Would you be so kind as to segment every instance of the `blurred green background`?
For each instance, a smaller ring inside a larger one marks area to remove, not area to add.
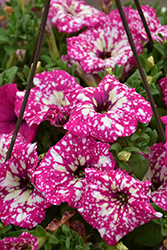
[[[86,3],[90,5],[92,5],[97,8],[99,8],[98,1],[99,0],[86,0]],[[140,1],[141,4],[148,4],[152,6],[154,6],[154,4],[158,1],[156,0],[146,0],[144,1]],[[159,6],[161,7],[165,6],[163,7],[167,7],[167,0],[159,0]],[[125,3],[129,2],[129,1],[130,0],[120,0],[122,4]],[[130,2],[133,2],[132,0]]]

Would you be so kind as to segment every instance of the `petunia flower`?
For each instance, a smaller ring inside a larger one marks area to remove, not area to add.
[[[38,158],[36,150],[36,144],[21,144],[15,146],[10,159],[0,165],[0,169],[1,177],[3,174],[3,178],[0,178],[0,218],[2,222],[6,225],[12,224],[17,225],[21,227],[28,228],[32,228],[41,222],[45,217],[45,209],[51,205],[46,199],[44,195],[31,183],[31,177],[30,170],[36,168],[38,162]]]
[[[22,250],[27,249],[36,250],[38,247],[38,242],[37,238],[27,232],[23,232],[18,238],[16,237],[11,237],[5,238],[1,240],[0,241],[0,250]]]
[[[151,34],[153,40],[158,39],[156,40],[160,40],[160,36],[159,38],[158,33],[161,33],[164,37],[166,40],[167,36],[167,26],[163,26],[159,21],[155,9],[147,5],[143,5],[145,6],[141,6],[143,13]],[[139,33],[140,33],[143,38],[143,42],[149,39],[148,38],[148,37],[144,27],[143,23],[139,14],[138,10],[133,10],[131,6],[127,7],[123,7],[124,13],[126,17],[129,27],[132,33],[134,30],[134,29]],[[111,21],[114,21],[113,25],[118,25],[121,27],[123,26],[121,18],[119,13],[117,9],[110,11],[109,15],[108,15]]]
[[[57,0],[51,0],[48,16],[48,18],[52,20],[52,25],[57,28],[59,32],[61,32],[72,33],[80,30],[81,28],[86,27],[91,27],[96,25],[105,21],[106,17],[106,15],[92,6],[86,5],[85,1],[73,0],[63,0],[65,1]]]
[[[148,180],[152,182],[151,191],[151,197],[152,201],[166,211],[167,211],[167,167],[165,163],[165,159],[166,151],[164,147],[163,143],[157,143],[150,147],[151,151],[151,154],[149,151],[148,154],[144,155],[147,160],[149,160],[150,164],[150,166],[146,174],[143,179],[146,180]]]
[[[67,73],[66,71],[60,70],[55,70],[50,72],[44,71],[38,74],[34,78],[34,83],[35,87],[31,89],[28,101],[23,117],[30,126],[34,124],[39,124],[45,120],[49,120],[52,125],[58,126],[62,126],[67,120],[70,114],[70,108],[71,108],[70,104],[64,95],[64,91],[69,88],[71,89],[76,88],[82,88],[77,82],[75,78]],[[21,107],[21,103],[25,93],[25,91],[21,91],[17,93],[15,105],[15,110],[18,115]]]
[[[135,132],[137,125],[138,121],[144,123],[148,123],[152,116],[152,112],[150,104],[141,96],[135,92],[135,89],[131,89],[125,85],[119,82],[115,77],[110,75],[106,75],[102,80],[98,87],[94,88],[89,87],[84,89],[71,92],[71,98],[68,94],[68,98],[71,103],[74,99],[78,101],[77,105],[73,108],[72,112],[68,121],[63,127],[75,135],[83,137],[90,135],[100,140],[108,142],[114,142],[118,137],[123,136],[128,136]]]
[[[162,79],[158,81],[158,84],[164,97],[163,99],[166,107],[167,107],[167,77],[163,78]]]
[[[116,62],[119,66],[124,65],[124,73],[127,73],[135,64],[135,60],[127,36],[123,27],[118,27],[118,25],[113,25],[113,22],[108,18],[104,24],[93,27],[83,32],[77,36],[72,36],[74,37],[67,38],[67,53],[70,59],[79,62],[81,66],[86,73],[90,73],[95,74],[100,71],[104,71],[106,67],[114,68]],[[136,48],[139,54],[141,54],[143,49],[142,43],[141,45],[142,37],[135,29],[132,33]]]
[[[3,86],[0,89],[0,135],[5,134],[10,134],[12,131],[13,133],[16,125],[17,119],[17,118],[16,114],[14,110],[14,104],[16,96],[17,90],[18,92],[16,84],[8,84]],[[21,136],[25,137],[26,140],[28,144],[28,142],[32,142],[35,138],[36,133],[38,128],[36,125],[29,127],[24,120],[22,123],[20,127],[19,132],[21,135]],[[22,104],[22,102],[20,102],[20,107]]]
[[[110,145],[102,142],[96,141],[91,137],[83,138],[74,136],[69,133],[67,133],[55,146],[51,147],[44,158],[41,162],[36,170],[33,175],[34,182],[38,189],[45,193],[47,198],[49,202],[55,205],[58,205],[62,202],[67,202],[71,206],[77,207],[82,196],[85,190],[86,185],[86,181],[84,175],[84,169],[87,167],[101,170],[105,172],[109,170],[114,169],[115,163],[113,159],[112,155],[109,151]]]
[[[152,207],[149,201],[149,197],[147,194],[152,182],[146,181],[147,182],[142,182],[128,175],[123,171],[117,171],[113,170],[106,173],[93,169],[89,169],[85,168],[85,175],[88,183],[88,187],[80,203],[81,205],[78,209],[79,212],[88,223],[98,230],[102,238],[110,245],[114,245],[124,236],[135,229],[137,227],[149,221],[154,218],[158,218],[162,217],[162,214],[155,211]]]
[[[11,134],[1,134],[0,137],[0,163],[3,163],[5,161],[7,152],[9,148],[13,135],[13,132],[9,133]],[[15,139],[14,149],[16,145],[20,145],[21,144],[26,143],[26,141],[25,137],[24,137],[19,133],[17,136],[16,141]]]

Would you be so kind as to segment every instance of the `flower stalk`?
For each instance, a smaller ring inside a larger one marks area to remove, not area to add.
[[[50,53],[51,56],[54,61],[57,62],[57,58],[61,57],[60,56],[59,53],[55,39],[52,29],[51,21],[48,18],[47,23],[45,29],[45,35],[46,41],[48,45]]]

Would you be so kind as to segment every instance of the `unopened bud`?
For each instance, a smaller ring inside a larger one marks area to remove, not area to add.
[[[24,60],[26,51],[21,49],[22,50],[18,49],[10,56],[10,57],[7,63],[6,68],[8,69],[12,67],[18,62],[22,62]]]
[[[105,71],[106,74],[114,75],[113,74],[112,68],[106,68]]]
[[[35,75],[39,73],[40,71],[41,66],[41,62],[39,60],[36,67]],[[33,64],[32,62],[30,69],[29,75],[30,75],[33,65]]]
[[[118,242],[116,245],[116,249],[121,250],[128,250],[128,249],[122,242]]]
[[[152,80],[153,77],[149,75],[149,76],[146,77],[146,79],[149,85],[151,84]]]
[[[131,153],[126,151],[122,151],[118,153],[117,156],[117,157],[119,160],[127,162],[129,159],[131,155]]]
[[[147,58],[146,63],[146,71],[149,71],[154,65],[154,60],[153,56],[151,56]]]

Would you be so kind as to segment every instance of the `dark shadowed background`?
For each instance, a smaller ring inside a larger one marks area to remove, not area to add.
[[[99,8],[98,1],[99,0],[85,0],[87,4],[92,5],[97,8]],[[148,4],[152,6],[158,1],[156,0],[146,0],[144,1],[140,1],[141,4]],[[167,0],[159,0],[160,5],[158,6],[162,7],[165,6],[163,7],[167,7]],[[125,3],[129,2],[129,1],[130,0],[120,0],[122,4]],[[131,2],[132,2],[134,1],[130,1]]]

